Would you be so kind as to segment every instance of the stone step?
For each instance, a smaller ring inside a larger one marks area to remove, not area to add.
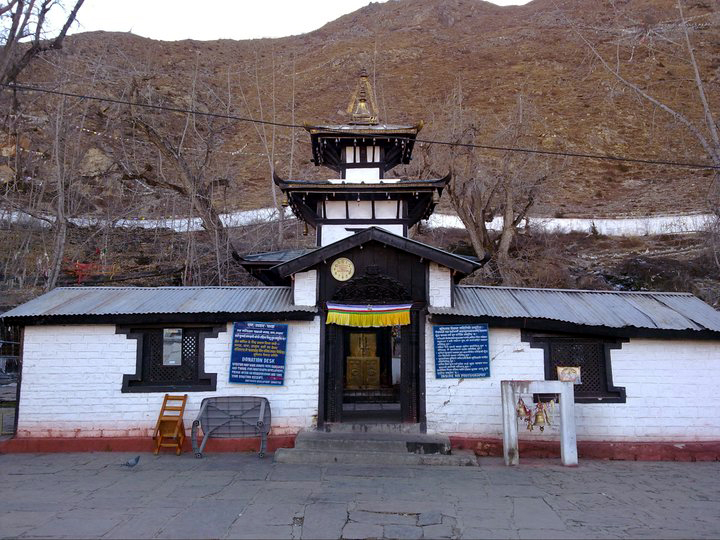
[[[275,454],[275,461],[279,463],[306,464],[350,464],[383,466],[404,465],[421,465],[460,466],[477,465],[477,460],[472,452],[463,452],[452,454],[450,441],[447,436],[397,431],[384,432],[380,431],[334,431],[330,432],[307,430],[297,434],[294,449],[279,449]]]
[[[295,441],[295,448],[306,450],[329,451],[384,452],[390,452],[430,454],[449,454],[451,447],[449,438],[445,436],[414,433],[393,432],[389,433],[375,432],[360,433],[356,432],[333,432],[301,431]]]
[[[421,433],[420,423],[404,423],[362,422],[354,423],[348,422],[340,422],[336,423],[324,423],[324,431],[329,432],[345,432],[368,433]]]
[[[298,449],[288,449],[280,448],[275,453],[274,459],[276,463],[295,464],[303,464],[326,465],[336,464],[386,466],[414,465],[423,466],[429,465],[436,466],[478,466],[477,459],[472,452],[462,452],[450,455],[436,454],[422,454],[395,452],[322,451]]]
[[[356,440],[343,438],[326,440],[318,438],[301,439],[299,435],[295,442],[295,449],[333,452],[334,451],[382,452],[389,452],[408,453],[406,445],[403,441],[379,440],[358,441]]]

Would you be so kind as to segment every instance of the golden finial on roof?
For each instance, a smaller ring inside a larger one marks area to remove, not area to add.
[[[350,124],[371,125],[378,124],[377,113],[377,108],[371,84],[366,70],[362,68],[356,88],[351,98],[347,111],[352,117]]]

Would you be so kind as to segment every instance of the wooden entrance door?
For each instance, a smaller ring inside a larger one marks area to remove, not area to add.
[[[383,371],[383,366],[380,362],[385,350],[389,351],[391,335],[390,328],[372,329],[361,329],[330,324],[325,326],[325,345],[323,398],[324,408],[324,422],[343,422],[342,413],[345,392],[362,388],[368,389],[382,384],[384,378],[391,376]],[[420,312],[411,310],[411,324],[400,327],[401,339],[400,383],[399,394],[401,421],[411,423],[421,422],[420,398],[421,356],[423,334],[422,329],[423,325]]]

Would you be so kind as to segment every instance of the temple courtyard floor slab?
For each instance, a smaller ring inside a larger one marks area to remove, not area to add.
[[[563,468],[557,460],[522,460],[518,467],[506,468],[499,458],[481,458],[479,467],[447,467],[330,465],[324,466],[273,463],[272,455],[260,460],[255,454],[209,454],[198,460],[191,454],[142,454],[136,467],[121,466],[136,455],[115,453],[81,453],[73,454],[0,454],[0,538],[13,538],[405,538],[720,538],[720,462],[687,463],[669,462],[580,461],[578,468]]]

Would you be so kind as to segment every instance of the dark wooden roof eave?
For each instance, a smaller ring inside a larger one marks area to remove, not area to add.
[[[357,246],[373,241],[378,242],[432,261],[449,268],[462,275],[468,275],[482,266],[481,264],[414,240],[393,234],[377,227],[369,227],[361,232],[318,249],[308,254],[278,265],[268,270],[281,278],[285,278],[293,274],[306,270]]]
[[[378,125],[366,126],[358,124],[328,125],[322,126],[305,124],[305,129],[310,134],[313,159],[313,163],[317,166],[323,165],[339,172],[341,168],[338,155],[327,145],[322,144],[323,139],[338,140],[343,139],[401,139],[403,143],[403,149],[396,162],[389,164],[385,171],[401,163],[408,164],[412,153],[416,137],[423,126],[422,121],[414,125]]]
[[[400,192],[412,193],[425,191],[430,192],[445,189],[452,178],[451,173],[440,179],[390,182],[366,183],[353,183],[349,182],[343,183],[296,181],[283,179],[273,171],[273,181],[284,193],[288,191],[296,191],[306,193],[337,193],[341,192],[358,193],[385,191],[389,193]]]
[[[304,126],[305,130],[309,133],[311,137],[318,137],[323,136],[327,137],[348,138],[367,137],[386,138],[399,137],[415,139],[422,128],[424,124],[421,122],[415,125],[390,125],[382,126],[378,125],[366,126],[359,124],[348,124],[328,125],[324,126],[318,125],[308,125]]]
[[[263,263],[245,264],[241,263],[244,269],[252,276],[265,285],[270,286],[291,286],[291,282],[290,278],[280,278],[270,271],[270,269],[274,264]]]
[[[258,321],[312,320],[317,312],[297,310],[298,311],[266,312],[217,313],[210,312],[198,313],[145,313],[93,315],[89,314],[79,315],[48,315],[8,317],[2,319],[5,324],[18,326],[66,324],[70,325],[91,324],[143,325],[148,324],[220,324],[230,322],[247,320]]]
[[[337,184],[325,182],[288,181],[273,172],[273,179],[275,183],[287,197],[288,203],[296,217],[316,228],[321,220],[317,214],[316,207],[321,200],[348,200],[356,197],[360,200],[375,200],[379,193],[404,199],[416,199],[410,207],[410,213],[407,217],[408,226],[412,226],[422,219],[427,219],[432,213],[435,207],[435,193],[440,196],[451,179],[451,173],[440,179],[381,183],[347,183]]]

